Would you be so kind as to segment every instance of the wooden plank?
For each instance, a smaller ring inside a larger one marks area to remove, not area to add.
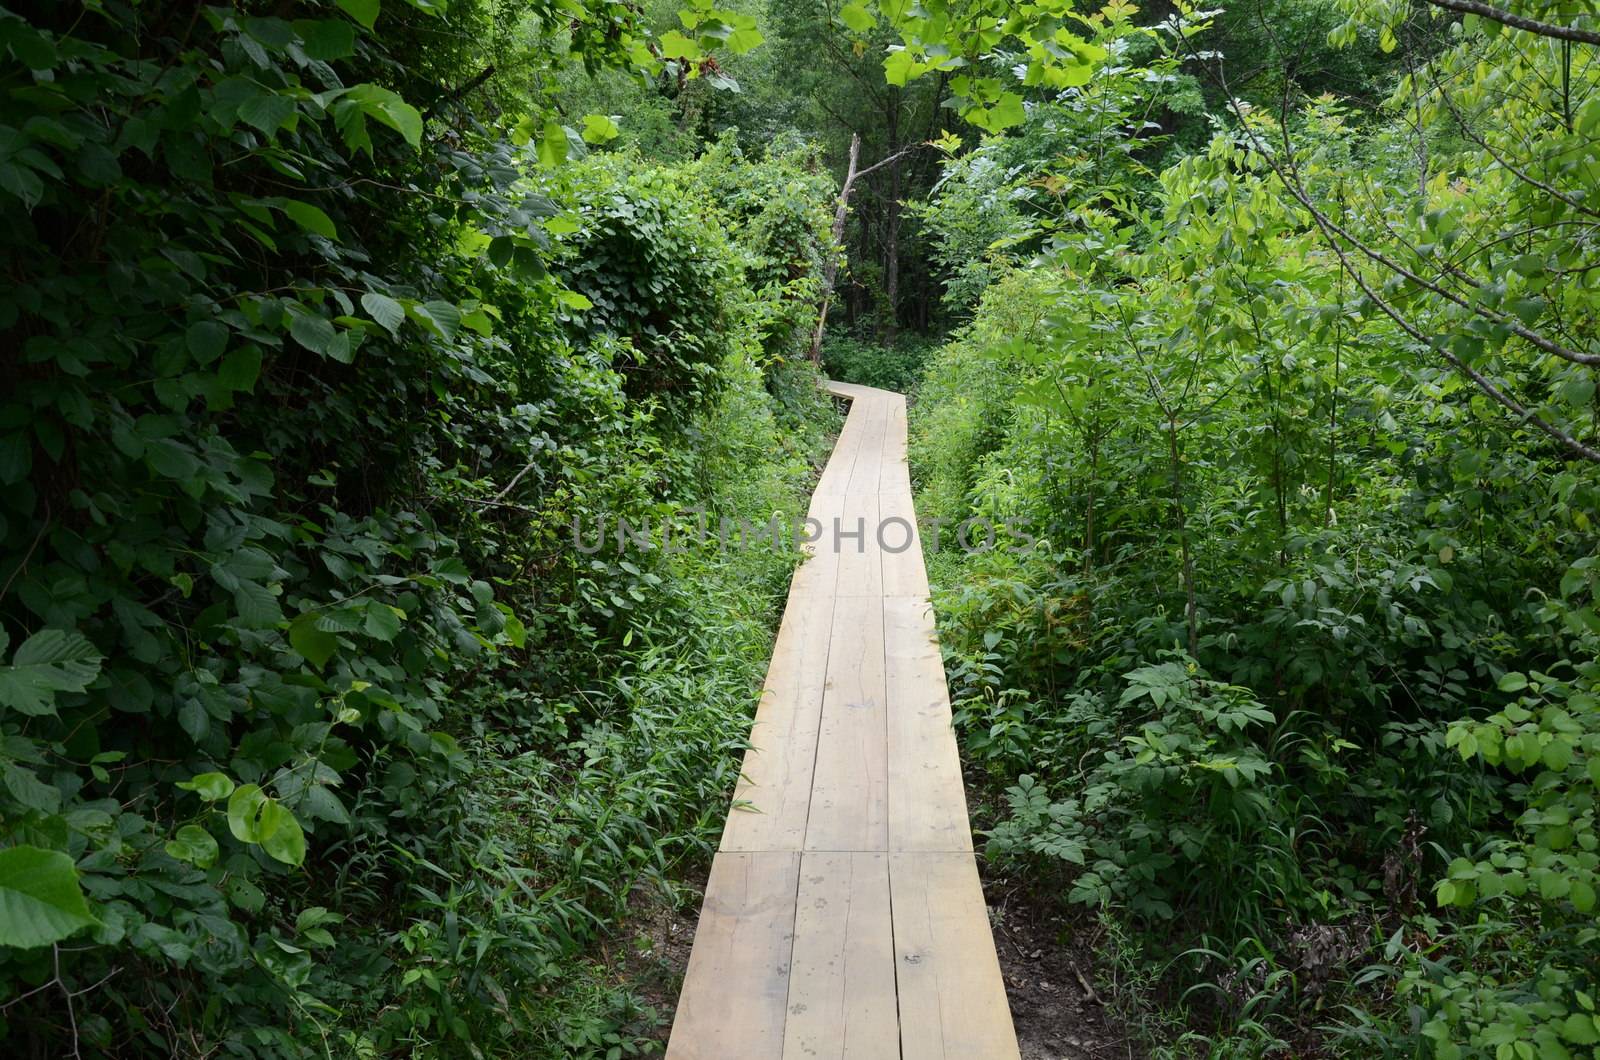
[[[928,598],[929,590],[920,535],[910,492],[891,490],[878,494],[879,538],[877,542],[882,550],[882,591],[887,596]]]
[[[823,389],[834,396],[851,399],[852,401],[861,397],[890,393],[885,391],[863,385],[831,380],[824,380]]]
[[[863,428],[859,424],[853,427],[847,419],[836,442],[833,454],[825,465],[813,492],[813,496],[842,496],[847,491],[858,451]]]
[[[826,673],[833,609],[831,593],[794,591],[789,598],[750,735],[750,743],[719,848],[726,851],[800,850],[804,842]]]
[[[886,710],[882,597],[838,596],[835,603],[824,697],[810,801],[811,805],[806,836],[806,850],[885,850],[887,842]]]
[[[849,484],[849,492],[853,495],[876,494],[883,460],[883,449],[889,425],[889,411],[891,402],[877,397],[862,397],[853,402],[851,417],[862,416],[861,434]]]
[[[882,853],[824,853],[808,853],[802,856],[783,1056],[822,1060],[882,1060],[899,1056],[899,1033],[887,855]]]
[[[842,495],[847,491],[868,427],[871,411],[860,403],[853,403],[820,478],[814,494],[831,495]]]
[[[818,547],[823,550],[835,549],[838,572],[835,592],[841,595],[881,596],[883,592],[883,553],[878,544],[879,511],[878,498],[876,492],[864,493],[853,489],[844,499],[842,514],[835,520],[831,520]]]
[[[1020,1057],[973,855],[965,853],[891,853],[890,872],[901,1038],[901,1056],[918,1060],[1003,1060]]]
[[[884,602],[885,672],[886,676],[889,849],[896,851],[971,851],[972,844],[957,743],[954,734],[944,670],[934,628],[931,607],[922,598],[888,597]]]
[[[815,494],[808,509],[808,518],[815,520],[815,528],[808,524],[804,532],[808,533],[815,529],[817,539],[808,543],[802,540],[801,548],[807,556],[791,581],[790,596],[813,594],[831,596],[835,590],[839,563],[839,554],[832,546],[832,529],[835,518],[843,520],[846,497],[842,492],[834,495]]]
[[[882,455],[879,473],[879,493],[903,491],[907,499],[911,495],[908,459],[907,413],[905,398],[900,395],[895,395],[888,405],[888,423],[882,447]]]
[[[715,855],[666,1054],[669,1060],[779,1060],[782,1055],[800,856],[792,852],[725,852]]]

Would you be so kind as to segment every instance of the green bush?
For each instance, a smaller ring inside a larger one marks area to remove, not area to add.
[[[902,336],[887,346],[831,332],[825,339],[822,350],[822,362],[826,374],[833,379],[905,393],[912,391],[918,383],[925,363],[933,348],[929,342],[914,336]]]
[[[798,511],[819,426],[790,429],[819,405],[770,396],[800,384],[767,375],[762,327],[786,292],[751,288],[729,218],[686,191],[697,177],[621,162],[555,164],[582,141],[561,131],[518,146],[433,86],[466,82],[504,41],[488,5],[384,4],[377,32],[346,16],[378,5],[302,3],[255,10],[111,4],[0,18],[10,98],[0,182],[5,257],[30,267],[0,294],[10,388],[0,400],[0,823],[0,1033],[17,1055],[603,1055],[649,1031],[649,1016],[583,971],[585,949],[624,913],[636,882],[658,880],[710,849],[792,554],[583,555],[571,546],[575,517],[656,523],[680,509]],[[596,64],[623,61],[632,16],[603,2],[553,17]],[[799,262],[815,260],[826,232],[793,230]],[[617,271],[583,293],[585,254]],[[756,167],[728,159],[725,182]]]
[[[923,519],[1016,521],[1038,539],[1032,552],[943,553],[930,564],[963,756],[987,782],[976,794],[991,855],[1049,899],[1090,909],[1136,935],[1148,975],[1189,1030],[1168,1045],[1176,1055],[1300,1055],[1325,1046],[1352,1056],[1572,1057],[1594,1050],[1597,931],[1595,604],[1592,466],[1494,401],[1372,301],[1401,281],[1363,276],[1364,290],[1263,156],[1286,132],[1258,113],[1255,139],[1233,127],[1146,182],[1128,156],[1092,180],[1095,144],[1065,162],[1060,203],[1031,263],[986,253],[981,222],[1018,221],[1034,190],[975,216],[972,203],[1004,186],[987,161],[1025,147],[1049,122],[1041,104],[1018,136],[953,162],[944,200],[924,212],[937,243],[985,267],[973,317],[929,362],[911,411],[912,469]],[[1358,129],[1338,103],[1319,98],[1291,118],[1301,193],[1369,246],[1389,240],[1417,189],[1408,129],[1382,122]],[[1466,320],[1457,302],[1420,298],[1405,308],[1546,418],[1587,438],[1593,383]],[[1492,243],[1503,219],[1476,180],[1486,156],[1440,130],[1428,207],[1411,222],[1453,246],[1458,222]],[[1558,303],[1583,317],[1587,294],[1524,260],[1495,266],[1530,322]],[[1071,97],[1067,125],[1148,89],[1102,85]],[[1550,70],[1506,52],[1501,75],[1543,85]],[[1352,171],[1371,181],[1361,207],[1339,197]],[[1551,228],[1531,238],[1552,262],[1566,247]],[[1147,78],[1135,65],[1105,77]]]
[[[562,281],[590,302],[574,321],[586,336],[607,335],[619,341],[619,364],[630,399],[659,396],[671,407],[692,408],[709,397],[730,349],[729,336],[740,274],[708,200],[691,195],[682,175],[670,169],[643,166],[620,158],[600,156],[573,170],[579,230],[566,242],[557,268]]]

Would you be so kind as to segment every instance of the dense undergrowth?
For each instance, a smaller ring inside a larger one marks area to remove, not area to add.
[[[653,1050],[661,1019],[595,958],[641,900],[672,899],[720,825],[792,553],[718,548],[717,521],[795,515],[834,415],[806,361],[820,300],[834,304],[821,365],[831,375],[911,392],[918,513],[947,527],[930,562],[960,735],[987,857],[1045,907],[1081,917],[1107,1002],[1157,1055],[1561,1059],[1597,1054],[1600,733],[1599,396],[1600,76],[1586,6],[1413,0],[1267,0],[1222,11],[1028,3],[530,0],[242,0],[217,4],[84,0],[0,7],[0,371],[0,1037],[8,1056],[625,1056]],[[852,143],[863,176],[831,226]]]
[[[1364,120],[1323,96],[1279,116],[1238,107],[1198,151],[1132,139],[1145,115],[1196,105],[1195,81],[1176,76],[1197,18],[1160,39],[1108,22],[1103,43],[1126,61],[1030,115],[1018,130],[948,164],[940,195],[924,210],[950,266],[949,298],[972,316],[930,363],[914,394],[912,459],[922,519],[1017,521],[1038,546],[936,556],[933,577],[964,756],[985,781],[986,853],[1043,899],[1100,921],[1102,976],[1125,975],[1110,995],[1161,1056],[1558,1057],[1592,1055],[1600,944],[1595,809],[1600,767],[1600,618],[1596,617],[1595,463],[1569,441],[1593,437],[1594,250],[1596,67],[1534,37],[1473,29],[1419,46],[1429,69],[1402,81],[1387,112]]]
[[[902,336],[894,345],[884,345],[869,338],[863,339],[835,332],[828,335],[821,349],[822,368],[830,377],[898,392],[910,391],[919,380],[934,346],[919,336]]]
[[[26,19],[0,10],[6,105],[0,129],[5,394],[0,399],[0,727],[0,1011],[7,1056],[633,1055],[654,1021],[621,986],[586,968],[588,946],[618,925],[635,894],[661,889],[707,852],[722,818],[792,554],[588,545],[617,527],[799,511],[831,414],[796,354],[807,334],[827,232],[829,184],[803,153],[746,159],[730,144],[673,167],[626,155],[581,158],[587,144],[534,89],[543,63],[622,63],[636,38],[628,9],[614,5],[338,3],[36,5]],[[604,115],[581,124],[592,141],[610,134]]]

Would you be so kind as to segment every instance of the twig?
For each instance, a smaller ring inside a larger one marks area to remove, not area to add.
[[[1069,967],[1088,1000],[1099,1005],[1104,1005],[1104,1001],[1099,996],[1090,983],[1079,969],[1075,961],[1069,961]]]
[[[429,105],[422,115],[424,121],[432,116],[443,106],[457,102],[479,87],[497,71],[495,65],[491,63],[475,76],[458,88],[442,95]]]
[[[1509,12],[1477,0],[1428,0],[1429,4],[1463,14],[1473,14],[1505,25],[1541,36],[1568,41],[1591,44],[1600,44],[1600,33],[1563,25],[1544,22]]]

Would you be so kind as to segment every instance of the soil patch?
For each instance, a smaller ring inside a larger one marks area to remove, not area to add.
[[[1004,878],[985,875],[984,888],[990,907],[996,946],[1023,1060],[1141,1060],[1148,1055],[1141,1045],[1130,1038],[1099,995],[1093,982],[1094,955],[1081,943],[1077,924],[1029,899],[1021,887]],[[980,871],[987,869],[980,858]]]

